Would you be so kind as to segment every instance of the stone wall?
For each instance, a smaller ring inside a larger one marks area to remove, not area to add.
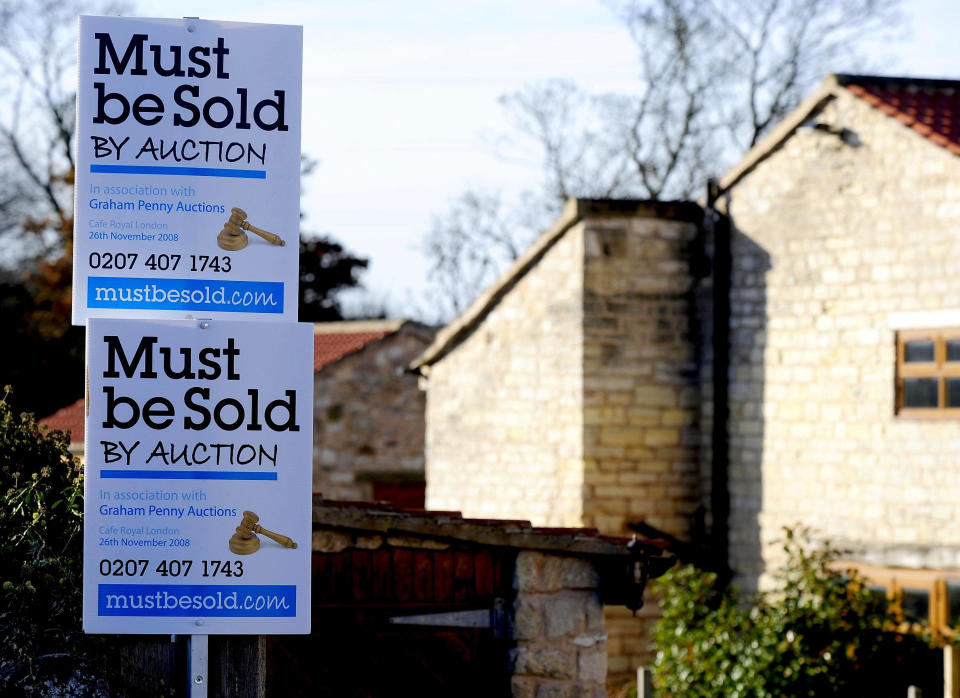
[[[583,225],[568,230],[453,351],[429,367],[427,402],[427,508],[460,511],[469,517],[525,519],[546,526],[582,526],[582,354]]]
[[[610,534],[630,535],[624,523],[643,520],[675,536],[686,537],[698,502],[698,414],[699,390],[691,291],[695,283],[688,260],[696,242],[698,227],[694,222],[638,217],[587,220],[586,227],[584,301],[584,524]]]
[[[603,609],[597,593],[599,582],[595,567],[587,560],[528,551],[522,551],[517,558],[514,585],[516,590],[512,618],[512,629],[516,647],[512,652],[512,695],[516,698],[597,698],[606,695],[604,685],[607,671],[606,638]]]
[[[631,535],[626,523],[643,521],[679,538],[688,539],[699,497],[698,480],[699,458],[699,391],[696,340],[697,325],[692,313],[694,278],[689,260],[697,245],[698,225],[694,222],[637,216],[586,220],[585,234],[584,331],[584,525],[597,527],[604,534]],[[657,617],[655,602],[644,607],[640,620],[624,608],[605,608],[609,638],[608,651],[611,679],[634,679],[636,668],[651,661],[650,630]],[[692,207],[684,211],[687,218],[699,218],[699,210]]]
[[[607,672],[606,639],[603,608],[598,594],[599,576],[591,559],[522,549],[516,554],[512,586],[515,593],[512,599],[506,599],[507,635],[510,646],[511,690],[515,698],[601,698],[606,695],[604,686]],[[368,551],[378,550],[445,551],[451,547],[451,538],[439,540],[400,535],[385,535],[380,532],[314,528],[312,542],[313,551],[325,554],[336,554],[353,549]],[[488,549],[496,554],[503,555],[504,549]],[[366,569],[365,575],[376,575],[378,571]]]
[[[320,369],[314,376],[314,436],[313,491],[320,492],[328,499],[372,499],[372,478],[422,479],[424,470],[424,421],[425,399],[417,384],[417,377],[406,371],[406,367],[429,343],[431,336],[415,325],[405,324],[396,332]]]
[[[731,563],[748,588],[778,559],[776,541],[785,526],[801,521],[838,543],[863,551],[860,556],[882,564],[960,566],[960,421],[911,419],[895,416],[895,331],[929,323],[960,323],[960,158],[845,92],[815,118],[834,129],[851,128],[860,144],[851,145],[825,130],[801,129],[732,189],[728,205],[736,230],[733,242],[731,405]]]
[[[698,481],[700,435],[697,427],[700,395],[695,321],[691,310],[697,280],[691,270],[691,256],[697,251],[700,210],[697,206],[627,202],[622,206],[584,204],[582,216],[448,354],[429,367],[427,413],[427,508],[460,510],[467,516],[529,519],[536,525],[595,527],[606,535],[631,535],[627,523],[643,521],[686,539],[700,496]],[[610,634],[608,665],[613,679],[634,677],[636,668],[652,659],[648,632],[656,615],[654,602],[638,619],[623,608],[606,611]]]

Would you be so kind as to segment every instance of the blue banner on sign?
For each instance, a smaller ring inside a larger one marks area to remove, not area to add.
[[[198,279],[175,279],[108,277],[92,277],[88,277],[87,304],[89,308],[239,312],[266,313],[283,313],[283,284],[279,282],[229,281],[213,281]]]
[[[99,584],[98,589],[98,616],[131,616],[176,617],[191,616],[214,617],[296,617],[296,587],[292,585],[249,585],[241,586],[219,585],[175,585]]]

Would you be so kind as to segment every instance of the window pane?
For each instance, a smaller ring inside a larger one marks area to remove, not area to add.
[[[956,628],[960,627],[960,582],[947,582],[948,624],[951,628]]]
[[[946,360],[950,362],[960,361],[960,340],[953,339],[953,340],[946,340]]]
[[[927,623],[929,619],[929,591],[918,589],[904,589],[902,605],[904,621],[915,623]]]
[[[934,378],[905,378],[903,382],[903,407],[908,408],[921,408],[930,407],[934,408],[938,407],[938,379]]]
[[[905,342],[904,347],[904,362],[934,362],[934,341],[920,340],[922,341],[913,341]]]
[[[960,378],[946,378],[946,407],[960,407]]]
[[[865,585],[865,589],[875,602],[880,603],[885,609],[888,604],[886,587],[877,585],[867,584],[869,585]]]

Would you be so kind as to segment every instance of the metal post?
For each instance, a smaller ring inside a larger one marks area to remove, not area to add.
[[[189,635],[189,660],[188,664],[189,698],[207,698],[208,670],[208,635]]]
[[[943,648],[944,687],[943,694],[944,698],[960,698],[960,648],[954,646],[948,645]]]
[[[638,689],[637,698],[653,698],[652,677],[652,673],[647,667],[639,667],[637,670],[637,675]]]

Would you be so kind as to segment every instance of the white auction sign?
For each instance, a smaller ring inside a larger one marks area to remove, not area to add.
[[[312,326],[302,323],[260,323],[229,321],[171,321],[90,319],[87,332],[88,390],[86,428],[83,627],[86,632],[149,634],[241,634],[310,633],[313,346]]]
[[[73,323],[83,325],[88,317],[173,318],[197,317],[297,321],[302,32],[299,26],[233,23],[194,19],[139,19],[83,16],[79,21],[79,82],[77,96],[77,149],[75,183]]]

